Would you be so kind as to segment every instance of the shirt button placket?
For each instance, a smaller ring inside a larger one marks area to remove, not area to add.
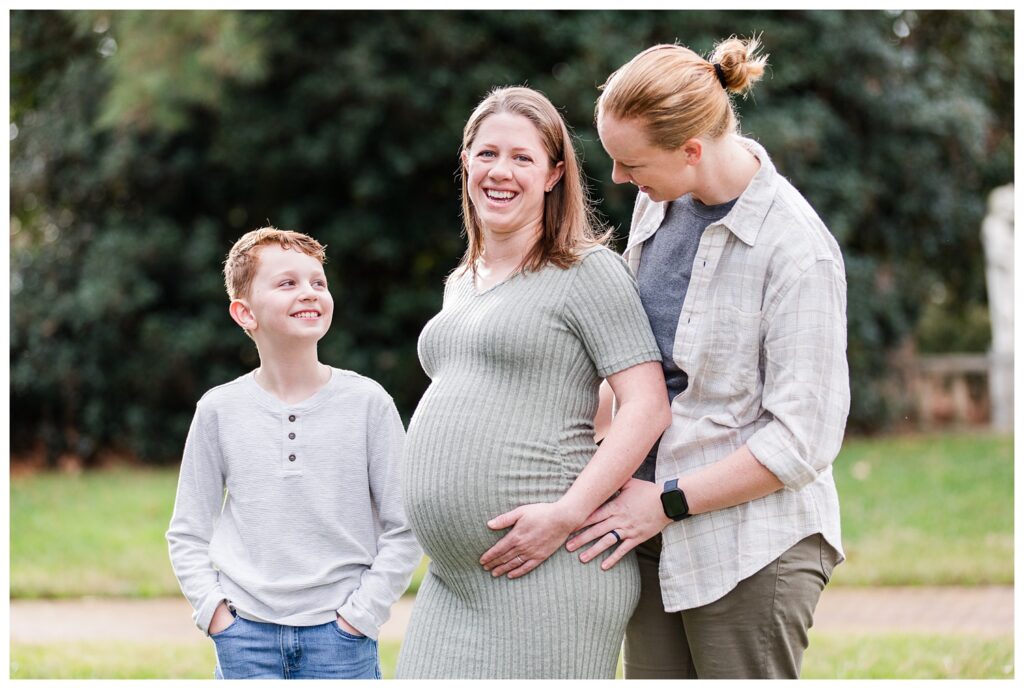
[[[297,455],[295,451],[295,444],[293,441],[296,439],[297,435],[295,431],[297,419],[296,414],[289,414],[288,421],[289,432],[287,434],[287,440],[290,441],[286,443],[288,453],[287,458],[290,465],[294,465],[297,459]]]

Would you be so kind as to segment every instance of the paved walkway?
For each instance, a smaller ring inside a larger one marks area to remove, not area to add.
[[[822,632],[874,633],[895,632],[980,635],[986,636],[1012,634],[1014,604],[1013,587],[927,587],[881,588],[830,587],[824,592],[815,616],[815,629]],[[58,601],[10,601],[11,642],[42,643],[57,641],[119,640],[146,643],[176,643],[201,642],[204,638],[191,623],[191,609],[183,598],[142,600],[94,598]],[[392,617],[382,630],[381,640],[401,640],[408,622],[413,600],[405,597],[393,608]]]

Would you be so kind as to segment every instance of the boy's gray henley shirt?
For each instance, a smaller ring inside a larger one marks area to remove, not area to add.
[[[183,592],[195,610],[193,620],[206,633],[218,602],[226,599],[240,616],[250,620],[294,626],[309,626],[334,621],[336,613],[369,637],[376,638],[395,601],[404,593],[422,552],[406,522],[400,493],[400,465],[405,431],[393,401],[378,383],[352,372],[333,368],[330,381],[310,398],[289,406],[257,385],[253,372],[208,391],[198,403],[185,446],[174,511],[167,534],[172,565]]]

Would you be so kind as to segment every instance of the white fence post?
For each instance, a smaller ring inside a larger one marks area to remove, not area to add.
[[[986,280],[992,335],[992,345],[989,355],[989,389],[992,413],[992,427],[997,430],[1008,432],[1013,430],[1013,410],[1014,270],[1014,185],[1010,184],[992,190],[988,200],[988,213],[982,224],[981,231],[986,261]]]

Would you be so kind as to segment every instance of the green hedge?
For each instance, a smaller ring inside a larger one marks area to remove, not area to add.
[[[886,427],[889,413],[877,383],[886,377],[885,352],[909,335],[938,284],[955,313],[985,304],[983,262],[978,234],[987,191],[1012,180],[1013,15],[1008,11],[941,12],[497,11],[174,12],[22,11],[11,12],[11,442],[16,452],[42,448],[51,461],[65,451],[90,459],[107,447],[164,462],[177,460],[195,401],[205,390],[255,366],[255,350],[228,319],[218,270],[233,239],[265,222],[309,232],[328,245],[328,271],[338,307],[333,329],[321,346],[323,360],[377,378],[394,396],[407,419],[428,382],[415,356],[418,332],[440,305],[442,280],[463,251],[455,177],[461,128],[476,102],[494,85],[526,83],[547,93],[574,127],[587,174],[607,220],[625,236],[635,190],[610,184],[610,165],[592,126],[597,88],[610,72],[648,44],[678,40],[702,52],[730,33],[761,33],[772,67],[751,98],[739,101],[744,131],[764,142],[781,171],[803,191],[842,244],[848,271],[851,380],[854,390],[850,427],[864,432]]]

